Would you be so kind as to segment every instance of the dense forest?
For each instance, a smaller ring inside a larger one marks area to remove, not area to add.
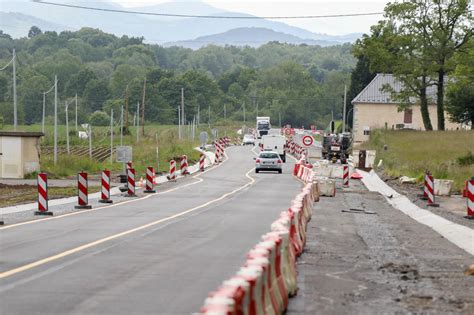
[[[145,44],[143,38],[119,37],[86,27],[76,32],[42,32],[38,27],[32,27],[27,38],[14,39],[0,31],[0,67],[4,67],[12,58],[12,49],[16,50],[17,64],[18,121],[22,124],[40,123],[42,119],[43,93],[48,91],[54,84],[55,74],[58,79],[58,87],[60,119],[64,122],[65,102],[72,102],[77,93],[79,107],[79,122],[87,122],[94,112],[103,112],[99,116],[106,116],[112,108],[118,113],[128,94],[130,118],[136,110],[137,104],[142,102],[145,82],[145,118],[148,123],[176,124],[178,119],[177,108],[181,101],[181,87],[184,91],[186,119],[191,121],[200,110],[201,122],[207,123],[210,115],[212,123],[225,118],[242,121],[245,113],[247,121],[253,122],[256,115],[269,115],[276,126],[281,114],[281,122],[296,125],[316,124],[320,129],[325,127],[333,115],[340,118],[342,111],[344,84],[348,84],[356,61],[352,55],[350,44],[328,47],[301,45],[292,45],[272,42],[258,48],[229,46],[225,47],[209,46],[196,50]],[[12,66],[8,66],[0,72],[0,112],[5,124],[11,124],[13,120]],[[45,94],[47,123],[52,122],[54,91]],[[69,105],[70,117],[74,117],[74,107]]]

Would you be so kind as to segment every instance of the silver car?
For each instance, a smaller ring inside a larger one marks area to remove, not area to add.
[[[245,145],[249,144],[250,145],[255,145],[255,139],[253,135],[249,134],[245,134],[243,138],[243,140],[242,144]]]
[[[282,161],[278,153],[273,151],[262,151],[257,158],[254,158],[256,163],[255,170],[256,173],[259,173],[261,171],[278,171],[281,175],[282,171]]]

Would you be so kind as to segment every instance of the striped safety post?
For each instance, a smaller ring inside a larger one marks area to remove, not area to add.
[[[202,154],[200,156],[199,164],[199,168],[201,172],[203,172],[205,168],[205,156],[206,155]]]
[[[135,170],[134,168],[130,168],[128,169],[127,170],[127,197],[136,197],[135,190]]]
[[[187,156],[185,155],[184,154],[181,158],[181,166],[180,164],[181,175],[187,175],[189,174],[188,169],[188,165]]]
[[[417,196],[419,196],[421,200],[428,200],[428,188],[427,177],[429,173],[427,170],[424,175],[423,193],[419,195]]]
[[[346,163],[343,167],[343,186],[345,187],[349,187],[349,167]]]
[[[174,160],[170,160],[170,173],[168,179],[171,181],[176,181],[176,161]]]
[[[92,206],[88,204],[88,174],[85,172],[80,171],[77,175],[78,199],[78,204],[74,207],[77,209],[90,209],[93,207]]]
[[[110,203],[114,202],[110,199],[110,170],[103,170],[101,176],[101,199],[98,201],[101,203]]]
[[[154,190],[154,174],[155,176],[154,168],[152,167],[147,167],[146,172],[146,186],[144,192],[145,193],[153,193],[157,192]]]
[[[467,217],[471,219],[474,219],[474,177],[471,178],[471,179],[467,181]]]
[[[428,206],[434,207],[438,207],[440,205],[436,203],[435,202],[434,184],[434,180],[432,175],[428,173],[426,176],[426,186],[425,186],[427,194],[428,200]]]
[[[35,211],[35,215],[53,215],[53,213],[49,211],[48,202],[48,193],[47,174],[45,173],[39,173],[37,177],[38,195],[38,211]]]

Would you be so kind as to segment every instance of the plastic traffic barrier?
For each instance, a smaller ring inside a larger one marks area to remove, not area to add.
[[[474,177],[472,177],[467,183],[467,214],[468,218],[474,219]]]
[[[103,170],[101,174],[101,198],[98,202],[105,203],[110,203],[114,202],[110,199],[110,171],[108,170]]]
[[[172,181],[176,181],[176,161],[174,160],[170,160],[170,173],[168,177],[169,180]]]
[[[135,170],[134,168],[130,168],[128,169],[127,170],[127,197],[136,197],[135,190]]]
[[[181,166],[180,164],[181,175],[187,175],[189,174],[188,169],[188,162],[186,154],[181,157]]]
[[[77,174],[78,200],[78,204],[74,207],[77,209],[90,209],[93,207],[92,206],[88,204],[88,176],[86,172],[80,172]]]
[[[39,173],[37,177],[38,199],[38,211],[35,211],[34,215],[53,215],[52,211],[47,211],[49,210],[48,201],[48,187],[47,174],[45,173]]]
[[[152,167],[147,167],[146,172],[146,184],[145,188],[144,193],[153,193],[157,192],[154,190],[154,179],[155,175],[154,168]]]

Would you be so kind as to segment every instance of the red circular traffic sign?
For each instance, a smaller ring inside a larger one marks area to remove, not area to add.
[[[291,136],[291,129],[290,128],[286,128],[285,130],[285,134],[289,136],[290,134]]]
[[[307,135],[303,137],[302,140],[304,146],[308,147],[312,145],[314,140],[312,136]]]

